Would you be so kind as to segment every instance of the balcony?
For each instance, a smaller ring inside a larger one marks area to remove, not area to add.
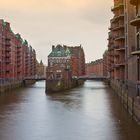
[[[113,27],[112,26],[112,31],[123,30],[124,30],[124,25],[122,24],[118,25],[117,25]]]
[[[119,60],[121,61],[117,61],[115,66],[117,67],[124,66],[125,66],[125,61],[123,60]]]
[[[130,54],[135,55],[139,55],[140,57],[140,48],[134,48],[133,46],[132,51],[132,53]]]
[[[118,51],[115,51],[114,56],[119,57],[119,55]]]
[[[119,35],[115,36],[115,41],[124,40],[125,39],[125,35],[123,33],[121,34],[117,34]]]
[[[21,70],[19,70],[17,72],[19,76],[21,74]]]
[[[7,65],[3,68],[9,70],[11,69],[11,66],[9,65]]]
[[[118,15],[115,15],[113,19],[111,19],[111,23],[113,23],[119,20],[120,19],[124,19],[124,13],[122,13]]]
[[[17,59],[17,63],[20,63],[22,60],[21,59]]]
[[[6,59],[5,62],[6,64],[10,64],[11,62],[11,60],[10,59]]]
[[[111,59],[110,62],[113,63],[114,63],[114,59]]]
[[[115,19],[113,18],[109,21],[112,23],[116,22],[115,21]]]
[[[140,26],[140,15],[137,15],[134,19],[130,21],[130,24],[133,26]]]
[[[115,49],[117,51],[125,51],[125,47],[123,46],[116,46]]]
[[[130,0],[130,4],[134,5],[138,5],[139,1],[140,0]]]
[[[5,44],[5,46],[10,46],[11,45],[10,42],[6,41]]]
[[[108,47],[109,52],[110,51],[115,50],[111,47]]]
[[[108,27],[108,30],[112,30],[112,27]]]
[[[11,53],[6,53],[5,57],[7,58],[11,57]]]
[[[19,63],[18,62],[17,67],[21,67],[21,63]]]
[[[113,37],[109,37],[111,38],[108,38],[108,41],[109,45],[113,44],[114,42]]]
[[[114,66],[111,66],[110,68],[110,72],[114,71]]]
[[[113,68],[117,69],[121,67],[120,66],[116,64],[115,64]]]
[[[122,3],[120,3],[111,8],[111,11],[113,11],[117,10],[121,8],[124,8],[124,4]]]
[[[18,54],[22,52],[19,48],[17,51],[17,55]]]
[[[111,52],[109,55],[112,57],[113,55],[114,57],[114,53]]]
[[[11,48],[10,47],[6,47],[5,50],[6,52],[10,52],[11,50]]]
[[[10,41],[11,40],[10,37],[6,37],[5,40],[6,41]]]
[[[21,58],[21,54],[17,54],[17,59],[20,59]]]

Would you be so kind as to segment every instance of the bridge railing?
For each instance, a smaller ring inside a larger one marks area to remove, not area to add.
[[[28,77],[26,77],[22,80],[45,80],[47,78],[44,76],[32,76]]]
[[[84,75],[86,76],[79,76],[78,79],[109,79],[107,77],[103,76],[90,76]]]

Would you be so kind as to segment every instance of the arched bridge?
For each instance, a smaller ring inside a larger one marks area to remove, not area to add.
[[[73,77],[73,79],[86,80],[97,80],[101,81],[108,80],[108,78],[103,76],[90,76],[84,75],[86,76]],[[29,80],[33,80],[37,81],[46,80],[46,77],[27,77],[22,80],[24,81]]]
[[[87,80],[97,80],[101,81],[108,80],[108,78],[103,76],[89,76],[85,75],[87,76],[79,76],[78,79]]]
[[[37,81],[46,80],[46,77],[26,77],[22,80],[24,81],[29,80],[33,80]]]

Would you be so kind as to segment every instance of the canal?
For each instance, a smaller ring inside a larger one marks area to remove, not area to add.
[[[136,123],[129,115],[121,105],[116,95],[103,82],[87,81],[83,86],[76,88],[66,92],[48,95],[45,94],[45,82],[37,82],[36,84],[26,88],[22,88],[12,92],[4,95],[0,95],[0,140],[140,140],[140,127]]]

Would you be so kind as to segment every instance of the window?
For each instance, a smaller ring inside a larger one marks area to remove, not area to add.
[[[138,72],[138,79],[140,82],[140,58],[139,58],[137,63],[138,69],[137,68]]]
[[[61,78],[61,74],[56,74],[56,79],[60,79]]]
[[[140,96],[140,85],[138,85],[137,87],[138,93],[137,91],[137,96]]]
[[[140,48],[140,40],[139,31],[137,34],[137,50],[139,50]]]

